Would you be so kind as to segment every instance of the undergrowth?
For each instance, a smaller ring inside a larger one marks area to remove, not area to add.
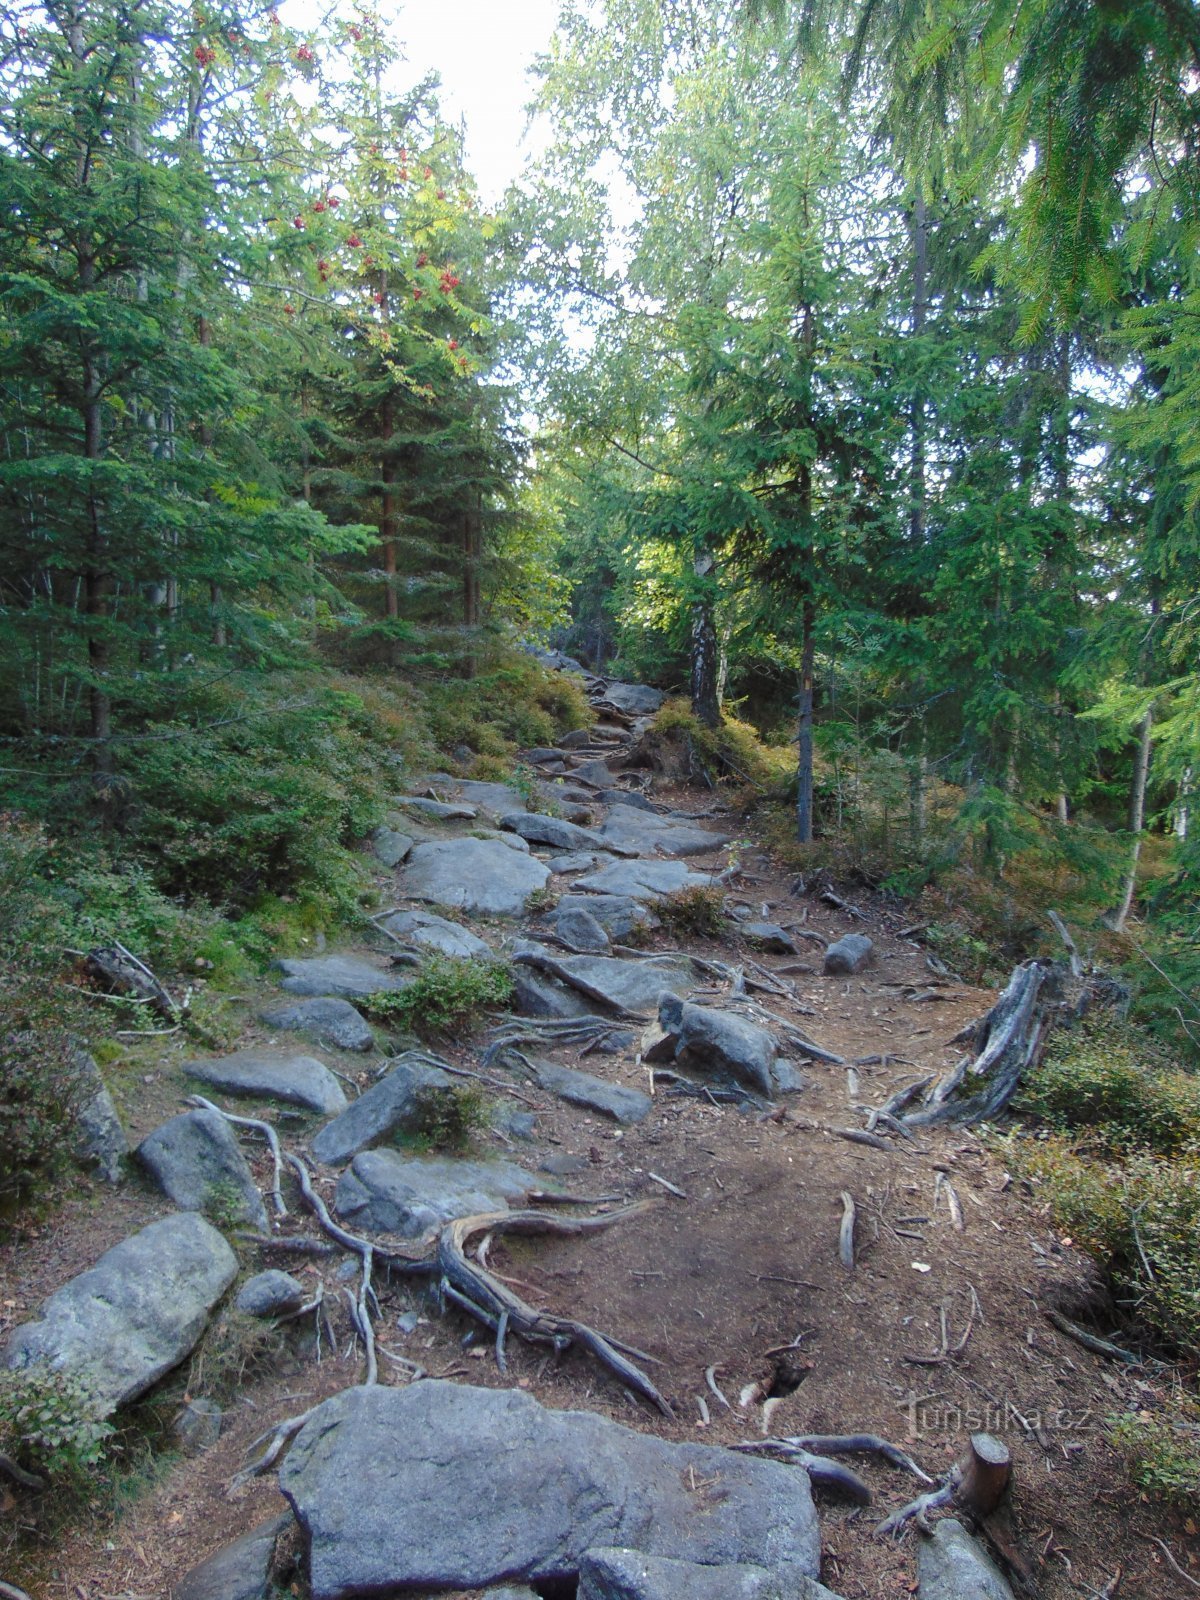
[[[458,1155],[468,1153],[478,1136],[490,1123],[490,1103],[481,1089],[470,1083],[450,1087],[422,1086],[414,1092],[412,1113],[406,1125],[406,1144],[415,1149]]]
[[[664,929],[677,937],[691,936],[717,938],[725,930],[724,895],[718,889],[697,886],[679,890],[656,901],[653,909]]]
[[[11,972],[0,977],[0,1237],[19,1210],[38,1204],[69,1166],[75,1142],[75,1119],[85,1094],[76,1045],[67,1027],[74,1013],[64,992],[43,978]]]
[[[499,963],[476,959],[430,955],[415,979],[402,990],[375,993],[364,1004],[377,1019],[426,1036],[444,1034],[453,1030],[464,1031],[478,1024],[485,1009],[507,1004],[513,994],[513,982],[507,968]]]

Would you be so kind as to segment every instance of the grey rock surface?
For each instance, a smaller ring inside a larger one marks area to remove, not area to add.
[[[346,1390],[314,1410],[284,1461],[279,1483],[309,1537],[313,1598],[323,1600],[391,1590],[471,1588],[501,1582],[572,1583],[590,1549],[616,1546],[712,1566],[756,1563],[781,1576],[814,1576],[819,1569],[820,1538],[806,1474],[779,1464],[703,1445],[667,1443],[590,1413],[549,1411],[520,1389],[483,1389],[431,1379],[402,1389],[378,1386]]]
[[[217,1443],[222,1430],[224,1413],[213,1400],[200,1396],[186,1401],[179,1413],[172,1419],[171,1430],[173,1436],[187,1454],[197,1454]]]
[[[648,855],[658,852],[670,858],[711,853],[728,844],[730,836],[713,833],[670,815],[658,816],[624,803],[612,806],[598,832],[601,843],[610,847],[619,846]]]
[[[510,1202],[523,1199],[530,1190],[539,1187],[532,1175],[514,1164],[501,1161],[471,1161],[445,1157],[409,1157],[389,1148],[360,1152],[337,1186],[333,1209],[357,1230],[392,1233],[415,1238],[441,1222],[477,1213],[506,1210]]]
[[[620,681],[612,681],[605,684],[600,695],[601,700],[632,716],[651,715],[661,708],[665,697],[663,691],[647,685]]]
[[[560,898],[557,908],[558,917],[576,909],[584,910],[605,928],[611,939],[619,942],[626,939],[637,928],[655,928],[659,921],[638,898],[627,895],[597,893],[585,894],[567,893]]]
[[[476,807],[463,801],[453,802],[444,802],[421,796],[395,796],[394,803],[404,809],[441,821],[463,820],[470,821],[477,819],[478,812]]]
[[[415,841],[412,836],[389,827],[383,826],[376,830],[371,839],[372,851],[377,860],[386,868],[394,868],[404,860],[412,848]]]
[[[705,1566],[693,1562],[646,1555],[633,1550],[601,1547],[588,1552],[582,1560],[577,1600],[838,1600],[837,1596],[814,1579],[794,1573],[778,1574],[753,1564]]]
[[[537,1080],[541,1087],[572,1104],[601,1113],[626,1126],[641,1123],[653,1108],[651,1098],[641,1091],[554,1063],[537,1061],[534,1065]]]
[[[581,761],[572,767],[571,776],[573,780],[592,786],[599,790],[606,790],[612,788],[615,776],[604,758],[592,758]]]
[[[563,1020],[594,1015],[595,1008],[575,991],[526,965],[516,965],[512,970],[513,989],[512,1008],[520,1016]]]
[[[776,1091],[772,1068],[777,1051],[774,1039],[769,1032],[737,1014],[687,1003],[673,1003],[669,998],[659,1003],[659,1024],[677,1039],[676,1059],[681,1066],[708,1074],[724,1074],[768,1097]]]
[[[922,1539],[918,1549],[918,1593],[921,1600],[1013,1600],[1013,1590],[982,1547],[955,1518],[949,1518],[937,1522],[932,1537]]]
[[[286,1513],[261,1525],[239,1540],[224,1547],[203,1563],[190,1571],[172,1591],[172,1600],[267,1600],[273,1592],[272,1571],[277,1543],[293,1524],[292,1516]]]
[[[743,922],[741,926],[745,936],[769,953],[786,954],[797,954],[797,946],[791,936],[780,925],[767,921],[756,920]]]
[[[336,1114],[346,1107],[346,1097],[338,1080],[321,1061],[311,1057],[245,1049],[227,1057],[210,1060],[194,1059],[183,1063],[183,1069],[188,1075],[229,1094],[275,1099],[328,1115]]]
[[[411,1125],[418,1112],[423,1095],[432,1092],[451,1093],[454,1087],[454,1078],[416,1058],[399,1056],[386,1075],[348,1105],[341,1114],[318,1131],[311,1143],[313,1155],[324,1164],[339,1165],[394,1131]]]
[[[43,1304],[38,1318],[17,1328],[8,1340],[3,1357],[6,1367],[21,1367],[37,1361],[87,1377],[105,1413],[140,1396],[189,1354],[203,1333],[214,1307],[237,1276],[237,1259],[222,1234],[197,1213],[184,1212],[155,1221],[107,1251],[94,1266],[67,1282]]]
[[[500,827],[521,837],[529,843],[542,845],[561,851],[593,850],[601,848],[601,842],[594,832],[557,817],[535,812],[512,812],[500,817]]]
[[[382,924],[385,929],[410,944],[434,950],[444,955],[457,958],[490,957],[492,953],[490,946],[464,926],[432,913],[419,910],[408,910],[399,912],[388,918]]]
[[[626,897],[642,901],[652,901],[687,888],[711,887],[711,880],[708,874],[693,874],[680,860],[635,859],[616,861],[575,881],[574,891]]]
[[[696,984],[696,974],[688,960],[665,956],[640,959],[593,955],[572,955],[553,952],[553,958],[561,970],[579,981],[591,994],[578,990],[590,1010],[603,1015],[615,1010],[653,1014],[663,993],[685,994]],[[514,964],[518,968],[526,962],[518,951]]]
[[[372,1031],[362,1014],[347,1000],[330,996],[318,996],[270,1008],[260,1013],[260,1020],[270,1028],[286,1031],[304,1032],[333,1047],[353,1051],[370,1051],[374,1044]]]
[[[128,1140],[111,1095],[93,1057],[83,1050],[74,1050],[73,1059],[82,1087],[81,1099],[75,1114],[77,1128],[76,1151],[79,1158],[93,1167],[106,1182],[117,1183],[123,1176],[123,1162],[128,1153]]]
[[[499,841],[468,838],[416,845],[400,875],[400,892],[415,898],[462,911],[503,916],[522,915],[528,896],[544,887],[550,874],[542,862],[511,849]]]
[[[356,956],[338,954],[308,958],[282,958],[274,966],[285,974],[280,985],[287,992],[302,996],[332,996],[362,998],[375,993],[399,991],[412,982],[412,976]]]
[[[606,851],[572,851],[546,859],[546,864],[550,872],[561,875],[592,871],[616,858]]]
[[[874,947],[871,939],[864,935],[851,933],[844,936],[827,947],[824,958],[823,971],[825,975],[854,975],[863,971],[871,962]]]
[[[251,1276],[242,1286],[235,1297],[235,1306],[238,1311],[257,1317],[269,1317],[295,1311],[306,1302],[307,1296],[304,1286],[289,1273],[276,1269],[268,1269]]]
[[[608,954],[610,947],[610,940],[606,929],[589,910],[577,903],[564,908],[560,903],[554,921],[554,929],[558,938],[577,952],[595,954]]]
[[[149,1134],[137,1148],[136,1155],[167,1195],[181,1210],[200,1212],[218,1199],[229,1200],[237,1219],[262,1231],[267,1229],[266,1209],[230,1124],[215,1111],[193,1110],[173,1117]]]

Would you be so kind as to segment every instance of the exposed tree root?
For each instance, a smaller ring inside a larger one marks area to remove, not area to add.
[[[280,1144],[275,1130],[265,1121],[234,1114],[223,1110],[200,1094],[187,1097],[187,1103],[198,1108],[213,1111],[235,1126],[246,1127],[260,1134],[265,1140],[271,1152],[274,1165],[273,1186],[271,1192],[271,1198],[277,1215],[285,1218],[288,1214],[281,1190],[281,1183],[283,1160]]]
[[[912,1520],[925,1532],[929,1531],[928,1512],[953,1503],[985,1523],[996,1514],[1009,1491],[1011,1480],[1011,1457],[1006,1444],[986,1432],[971,1434],[967,1449],[950,1470],[945,1482],[937,1489],[924,1494],[893,1512],[875,1529],[878,1536],[900,1534]]]

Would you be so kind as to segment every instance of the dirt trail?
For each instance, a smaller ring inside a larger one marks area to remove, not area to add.
[[[817,898],[792,895],[790,877],[752,849],[728,898],[830,940],[850,930],[869,934],[877,957],[860,979],[795,972],[797,957],[754,955],[768,968],[790,967],[796,1001],[763,993],[756,998],[856,1066],[857,1094],[844,1067],[797,1061],[806,1083],[767,1114],[673,1094],[659,1082],[651,1116],[625,1130],[524,1085],[539,1114],[532,1147],[491,1136],[483,1142],[533,1168],[549,1155],[579,1157],[573,1189],[655,1200],[645,1213],[587,1240],[497,1241],[488,1262],[529,1300],[582,1319],[649,1353],[654,1380],[676,1408],[674,1423],[655,1414],[579,1353],[559,1359],[512,1340],[506,1380],[463,1316],[441,1314],[411,1285],[382,1288],[381,1343],[432,1371],[480,1384],[520,1383],[550,1407],[586,1407],[664,1437],[722,1443],[805,1432],[877,1432],[907,1447],[932,1476],[944,1471],[973,1427],[1001,1433],[1014,1452],[1018,1535],[1048,1600],[1103,1591],[1120,1565],[1123,1595],[1152,1597],[1182,1592],[1146,1536],[1165,1530],[1131,1492],[1102,1428],[1106,1415],[1136,1403],[1137,1379],[1070,1343],[1041,1314],[1046,1306],[1078,1306],[1090,1292],[1092,1271],[978,1137],[960,1130],[929,1131],[880,1151],[841,1139],[831,1130],[864,1127],[859,1105],[878,1105],[900,1085],[954,1063],[953,1035],[990,1006],[992,993],[931,976],[921,944],[898,935],[904,920],[896,908],[860,899],[861,920]],[[282,1506],[272,1480],[229,1488],[254,1439],[276,1421],[359,1379],[360,1361],[343,1311],[338,1354],[315,1363],[311,1339],[294,1332],[286,1366],[249,1381],[227,1404],[223,1437],[200,1457],[176,1456],[119,1518],[99,1513],[17,1574],[37,1600],[165,1599],[183,1572]],[[51,1289],[165,1205],[136,1179],[115,1194],[87,1189],[0,1252],[3,1328],[25,1319]],[[876,1504],[864,1512],[823,1500],[824,1583],[848,1600],[908,1593],[915,1583],[914,1532],[899,1544],[872,1537],[874,1522],[912,1495],[912,1479],[867,1462]],[[119,1078],[134,1138],[180,1107],[186,1046],[137,1048]],[[632,1047],[617,1055],[541,1054],[644,1090],[650,1079]],[[342,1300],[338,1259],[267,1258],[245,1249],[245,1266],[289,1265]],[[650,947],[679,948],[734,963],[749,954],[734,926],[720,941],[653,937]],[[844,1191],[857,1205],[854,1269],[837,1259]],[[369,1063],[323,1050],[315,1052],[366,1085]],[[478,1039],[448,1046],[447,1059],[478,1065]],[[969,1335],[959,1355],[937,1362],[944,1313],[951,1346]],[[757,1382],[778,1404],[738,1403],[742,1389]],[[243,1044],[265,1039],[248,996]],[[670,800],[695,811],[711,796],[676,790]],[[310,1220],[294,1213],[285,1226],[317,1237]],[[421,1321],[406,1335],[396,1318],[413,1309]],[[187,1377],[181,1373],[166,1395],[176,1405]],[[958,1199],[961,1227],[952,1215],[945,1184]],[[474,924],[495,942],[499,927]]]

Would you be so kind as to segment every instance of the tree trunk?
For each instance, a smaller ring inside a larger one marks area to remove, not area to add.
[[[703,593],[693,602],[691,620],[691,705],[696,718],[706,727],[715,728],[719,725],[720,713],[718,692],[719,646],[711,596]],[[713,571],[715,562],[711,552],[701,551],[694,559],[694,572],[698,580],[706,579]]]
[[[802,607],[801,665],[798,726],[797,839],[801,844],[811,843],[814,835],[814,767],[813,746],[815,606],[810,596],[805,596]]]
[[[1179,782],[1174,825],[1175,836],[1181,841],[1187,841],[1189,825],[1190,797],[1192,785],[1193,769],[1189,767],[1184,772]]]
[[[1138,742],[1130,800],[1129,830],[1133,838],[1130,861],[1124,882],[1121,900],[1110,924],[1114,932],[1122,933],[1132,908],[1136,891],[1137,874],[1143,838],[1146,793],[1151,762],[1152,709],[1147,709],[1139,725]]]
[[[924,543],[926,529],[926,502],[925,398],[922,392],[914,394],[910,415],[911,452],[910,501],[910,535],[914,544]],[[928,229],[923,187],[918,184],[914,200],[912,219],[913,280],[912,329],[914,337],[919,337],[924,330],[927,310],[927,273]]]

